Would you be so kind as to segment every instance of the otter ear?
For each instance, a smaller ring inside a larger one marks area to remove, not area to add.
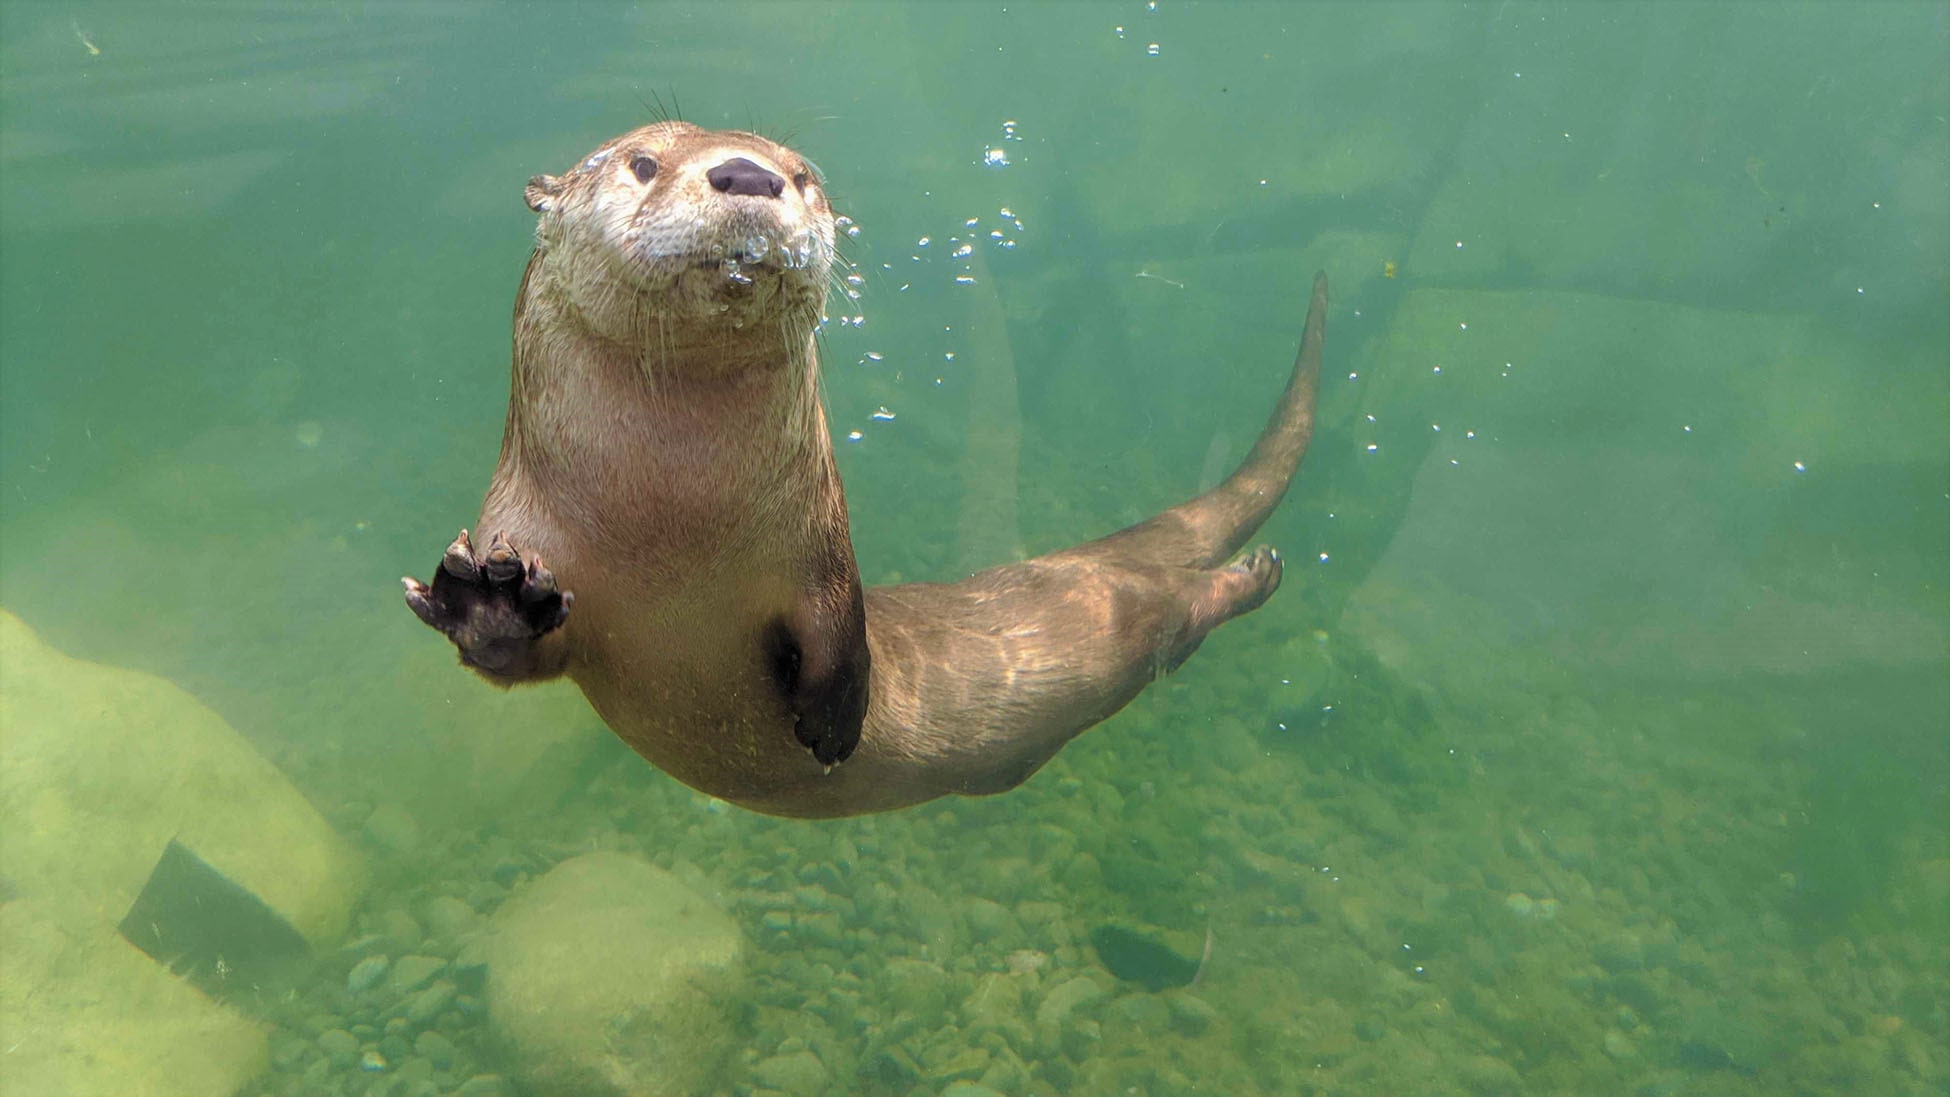
[[[560,178],[550,175],[543,174],[532,177],[526,186],[524,194],[527,205],[534,213],[544,213],[553,209],[555,200],[563,192],[564,184]]]

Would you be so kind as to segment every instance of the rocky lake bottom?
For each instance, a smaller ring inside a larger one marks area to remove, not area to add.
[[[489,1097],[525,1093],[519,1053],[491,1015],[491,943],[504,909],[560,865],[603,853],[658,867],[669,885],[728,913],[744,951],[719,998],[722,1054],[701,1091],[745,1097],[1268,1094],[1521,1094],[1742,1095],[1942,1092],[1950,944],[1937,932],[1950,892],[1950,855],[1941,832],[1915,827],[1888,836],[1922,872],[1884,881],[1853,901],[1800,894],[1794,815],[1808,779],[1791,761],[1764,767],[1688,734],[1703,721],[1727,719],[1690,698],[1598,693],[1568,678],[1520,692],[1446,690],[1439,704],[1351,645],[1327,655],[1318,688],[1339,691],[1345,716],[1302,725],[1295,706],[1246,723],[1225,669],[1170,680],[1108,727],[1083,738],[1023,788],[997,799],[947,800],[883,818],[812,824],[759,818],[683,789],[616,746],[556,808],[506,831],[443,831],[404,804],[345,803],[327,816],[363,841],[378,868],[350,941],[295,986],[239,1004],[274,1025],[270,1072],[246,1092],[256,1097]],[[1737,722],[1759,726],[1778,716],[1759,702]]]

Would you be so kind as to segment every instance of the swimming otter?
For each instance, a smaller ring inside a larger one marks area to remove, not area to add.
[[[1309,441],[1324,332],[1326,279],[1317,275],[1297,363],[1278,408],[1243,465],[1211,492],[1103,539],[952,582],[862,589],[818,383],[815,342],[834,256],[834,220],[818,172],[793,150],[753,134],[662,121],[608,141],[564,175],[532,178],[525,194],[540,223],[515,310],[512,392],[500,460],[477,524],[486,546],[460,532],[427,585],[404,579],[408,605],[456,644],[463,662],[501,686],[568,674],[612,729],[644,757],[694,788],[765,814],[828,818],[895,809],[951,793],[998,793],[1024,781],[1078,733],[1118,711],[1155,678],[1183,663],[1212,628],[1263,603],[1281,582],[1281,558],[1265,546],[1233,558],[1283,496]]]

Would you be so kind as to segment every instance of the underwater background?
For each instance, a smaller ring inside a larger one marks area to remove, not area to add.
[[[11,1093],[483,1096],[552,1092],[496,1008],[498,931],[550,919],[537,891],[557,866],[647,862],[721,916],[709,1001],[658,1022],[684,1037],[646,1068],[629,1024],[567,1026],[615,1071],[574,1092],[921,1095],[1943,1094],[1950,1078],[1950,4],[1474,3],[45,4],[15,0],[0,12],[0,799],[0,1090]],[[512,299],[531,241],[522,183],[661,113],[783,137],[822,166],[835,206],[858,226],[822,345],[826,388],[865,581],[934,580],[1100,535],[1197,492],[1245,454],[1287,376],[1315,269],[1333,280],[1319,426],[1301,477],[1261,535],[1289,559],[1283,590],[1014,792],[835,823],[774,821],[709,800],[657,772],[611,737],[571,687],[493,691],[403,607],[398,589],[475,516],[504,424]],[[580,980],[574,946],[539,969]]]

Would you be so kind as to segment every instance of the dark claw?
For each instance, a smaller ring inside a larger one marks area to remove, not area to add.
[[[497,583],[505,583],[515,578],[522,570],[519,555],[507,542],[503,534],[497,532],[491,543],[482,567],[490,581]]]
[[[424,623],[437,629],[442,628],[439,616],[431,601],[431,592],[429,588],[412,577],[403,577],[402,581],[406,600],[409,606]]]
[[[441,566],[448,574],[467,582],[478,582],[479,567],[475,560],[473,547],[466,529],[462,529],[457,537],[446,549]]]
[[[525,604],[534,605],[558,593],[555,578],[538,557],[531,557],[528,562],[523,583],[519,589],[519,598]]]

